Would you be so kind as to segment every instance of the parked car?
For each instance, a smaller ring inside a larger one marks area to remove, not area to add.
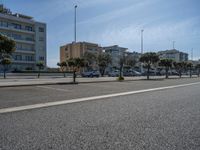
[[[141,76],[141,73],[137,71],[133,70],[129,70],[125,72],[122,74],[125,76]]]
[[[157,76],[155,75],[159,76],[162,75],[160,71],[150,70],[149,71],[149,75],[152,76]],[[147,71],[145,71],[141,74],[144,76],[148,75],[147,74]]]
[[[118,77],[120,73],[119,70],[115,70],[108,73],[109,78],[110,77]]]
[[[100,76],[100,72],[95,70],[93,71],[82,72],[81,75],[83,77],[99,77]]]

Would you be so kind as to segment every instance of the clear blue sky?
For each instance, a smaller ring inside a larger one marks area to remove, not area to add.
[[[23,13],[32,16],[37,20],[47,23],[47,39],[48,65],[54,67],[59,60],[59,48],[60,46],[73,41],[74,5],[78,4],[77,21],[77,41],[85,41],[98,43],[102,46],[107,46],[116,44],[125,47],[129,48],[130,51],[140,51],[140,33],[141,29],[144,29],[144,51],[154,51],[170,49],[172,48],[172,41],[176,41],[175,48],[182,51],[187,52],[191,55],[191,49],[194,48],[194,59],[200,59],[200,0],[0,0],[3,4],[14,12]]]

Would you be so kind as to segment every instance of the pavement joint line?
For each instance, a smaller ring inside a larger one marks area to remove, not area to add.
[[[13,107],[0,109],[0,114],[2,114],[14,112],[29,110],[42,108],[55,106],[68,104],[82,102],[87,101],[91,101],[95,100],[108,98],[122,96],[130,95],[135,94],[143,93],[147,92],[158,91],[163,90],[176,88],[189,86],[194,85],[200,84],[200,82],[196,82],[194,83],[184,84],[169,86],[165,87],[161,87],[149,89],[146,89],[134,91],[125,92],[112,94],[103,95],[99,96],[95,96],[82,98],[73,99],[69,100],[65,100],[53,102],[42,103],[29,105]]]
[[[56,91],[68,92],[70,90],[65,89],[55,88],[47,86],[37,86],[37,87],[45,89],[58,90]]]

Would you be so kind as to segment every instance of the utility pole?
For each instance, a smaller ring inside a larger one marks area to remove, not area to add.
[[[144,30],[142,28],[141,33],[141,56],[143,53],[143,34]],[[140,68],[141,73],[143,73],[143,63],[139,64],[141,65]]]
[[[74,15],[74,41],[76,44],[76,21],[77,15],[76,17],[77,13],[76,10],[78,6],[76,4],[74,7],[74,12],[75,10]]]
[[[191,50],[191,60],[193,60],[193,47]]]
[[[175,49],[175,41],[173,41],[173,49]]]
[[[144,30],[142,28],[141,33],[141,54],[143,54],[143,34]]]

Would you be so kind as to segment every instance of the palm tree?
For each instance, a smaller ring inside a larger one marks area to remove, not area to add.
[[[159,60],[159,57],[156,53],[152,52],[146,52],[148,53],[144,53],[140,58],[140,62],[144,63],[145,67],[147,67],[147,80],[149,80],[149,73],[151,66],[152,65],[156,64]]]
[[[85,62],[84,61],[85,67],[88,69],[86,70],[91,70],[93,64],[97,62],[97,54],[93,52],[88,52],[87,50],[84,54],[83,58]]]
[[[64,77],[66,77],[65,72],[65,70],[67,66],[67,62],[64,61],[60,63],[56,63],[58,64],[56,65],[60,67],[62,72],[63,72]]]
[[[198,64],[194,67],[197,69],[197,74],[199,78],[200,75],[200,64]]]
[[[71,59],[67,60],[67,63],[70,68],[72,68],[73,74],[73,83],[76,83],[76,72],[82,67],[84,67],[84,59],[80,58],[69,58]]]
[[[172,67],[173,61],[172,59],[161,59],[159,63],[159,66],[161,66],[165,68],[166,79],[168,79],[169,73],[169,69]]]
[[[125,59],[125,54],[124,54],[120,57],[119,62],[119,72],[120,70],[119,78],[117,79],[122,80],[124,80],[124,76],[123,78],[122,73],[124,65],[126,58]]]
[[[44,67],[44,63],[40,61],[41,62],[37,62],[36,66],[38,67],[38,78],[40,78],[40,75],[41,69],[45,68]]]
[[[190,62],[186,64],[188,69],[189,69],[190,73],[190,78],[192,78],[192,74],[193,64]]]
[[[4,80],[6,77],[6,71],[8,67],[8,65],[12,64],[11,63],[11,59],[8,57],[4,57],[0,62],[1,65],[2,63],[4,70],[3,68],[4,76]]]
[[[185,68],[185,62],[174,62],[173,65],[175,69],[178,73],[180,78],[182,77],[182,73]]]
[[[102,77],[104,75],[106,67],[110,64],[112,60],[110,55],[105,53],[102,53],[98,55],[98,61],[99,69]]]

